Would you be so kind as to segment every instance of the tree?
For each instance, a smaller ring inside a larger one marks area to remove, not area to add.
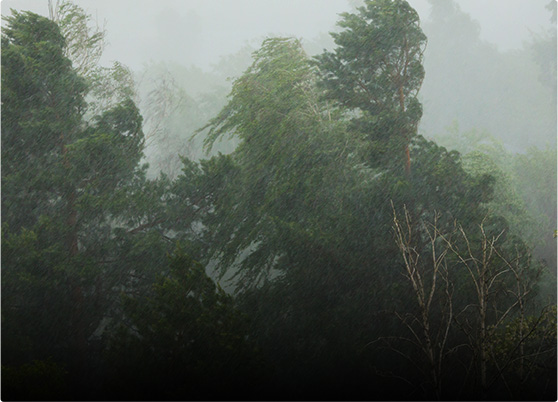
[[[532,219],[531,235],[527,237],[534,246],[536,255],[545,260],[549,268],[556,266],[556,240],[552,234],[556,228],[557,212],[556,190],[557,184],[556,173],[557,152],[555,146],[540,150],[534,147],[528,149],[526,153],[516,155],[511,162],[511,174],[514,186],[518,195],[525,204],[527,213]],[[551,274],[550,278],[555,278],[555,273],[550,270]]]
[[[557,53],[556,49],[557,37],[556,29],[557,17],[557,5],[555,1],[550,1],[545,8],[551,12],[551,16],[550,20],[554,27],[546,33],[542,35],[534,37],[531,44],[531,52],[532,56],[540,68],[539,79],[544,85],[551,89],[551,100],[554,107],[556,104],[556,94],[557,82],[556,78],[557,74]]]
[[[342,106],[333,108],[328,100],[321,99],[314,68],[294,39],[267,39],[254,56],[254,64],[234,83],[229,103],[209,125],[208,145],[226,135],[239,136],[240,144],[232,154],[203,161],[197,170],[188,163],[179,179],[183,186],[176,197],[190,203],[195,199],[203,226],[201,230],[206,253],[204,261],[235,277],[246,310],[255,318],[258,342],[272,360],[278,362],[286,388],[310,389],[342,368],[360,373],[364,377],[373,375],[362,351],[370,340],[396,325],[392,317],[379,313],[408,300],[408,292],[402,293],[398,283],[399,273],[392,269],[399,256],[397,248],[385,234],[393,224],[390,198],[399,206],[413,198],[413,215],[426,219],[434,210],[446,208],[453,212],[439,219],[440,228],[451,228],[456,218],[473,225],[483,217],[482,203],[491,198],[491,177],[472,177],[463,170],[459,153],[447,150],[416,135],[409,144],[414,157],[415,171],[406,181],[399,169],[374,168],[363,162],[359,152],[365,139],[354,135]],[[297,384],[290,363],[295,356],[307,356],[296,371],[307,383]],[[422,250],[427,233],[422,228],[413,227]],[[188,183],[201,183],[194,198]]]
[[[533,256],[546,262],[548,268],[556,265],[556,246],[553,237],[553,226],[556,219],[556,150],[548,145],[545,150],[532,147],[521,153],[513,153],[505,149],[504,143],[485,131],[475,129],[461,133],[458,125],[455,121],[452,126],[447,128],[447,134],[438,138],[438,142],[451,149],[455,149],[461,153],[465,171],[473,177],[480,177],[487,174],[494,178],[494,194],[491,200],[484,205],[491,214],[502,216],[508,222],[510,232],[521,238],[533,248]],[[553,299],[554,290],[547,289],[544,293]],[[550,274],[550,278],[556,278],[551,269],[545,275]]]
[[[468,233],[456,222],[454,227],[446,229],[438,224],[441,214],[436,214],[433,222],[420,221],[417,226],[405,208],[405,220],[401,223],[394,208],[394,223],[395,239],[401,254],[405,276],[416,299],[416,308],[395,311],[409,333],[408,337],[394,334],[384,339],[388,345],[421,371],[432,387],[434,396],[439,399],[445,395],[457,396],[459,391],[472,396],[479,392],[482,399],[506,390],[512,399],[519,394],[509,381],[517,375],[523,384],[539,384],[533,370],[534,362],[543,362],[547,365],[552,364],[547,359],[552,349],[545,339],[553,333],[542,324],[548,321],[548,307],[537,315],[537,302],[533,295],[541,268],[532,261],[528,250],[520,240],[505,236],[505,230],[498,231],[498,222],[486,218],[478,225],[477,230]],[[443,366],[462,379],[442,388]],[[428,236],[428,244],[423,247],[415,230],[423,226]],[[401,341],[418,349],[422,354],[416,355],[408,348],[401,348]],[[513,362],[517,372],[513,373],[508,369]]]
[[[88,85],[86,120],[128,99],[136,100],[135,85],[131,71],[125,66],[117,61],[110,67],[99,66],[99,62],[106,46],[106,32],[104,28],[99,28],[97,20],[95,27],[91,26],[92,18],[79,5],[67,0],[57,0],[55,4],[49,0],[49,11],[50,19],[58,25],[66,43],[63,49],[64,54],[72,63],[73,68],[78,75],[85,79]]]
[[[395,155],[401,155],[406,175],[410,175],[410,141],[415,134],[423,110],[417,98],[424,76],[422,58],[426,43],[426,37],[421,30],[418,13],[405,0],[377,0],[367,2],[354,14],[344,13],[338,25],[345,30],[338,33],[331,33],[338,47],[332,52],[326,52],[316,58],[321,74],[326,98],[335,101],[348,110],[356,113],[354,120],[358,131],[367,136],[371,145],[371,153],[369,163],[373,166],[378,163],[377,158],[381,160],[380,165],[386,163],[385,158],[391,158]]]
[[[200,127],[203,123],[198,120],[202,112],[197,104],[176,81],[173,75],[162,65],[151,65],[143,72],[140,87],[141,91],[144,95],[141,105],[143,113],[146,117],[145,123],[147,148],[146,156],[151,168],[158,172],[162,172],[174,179],[181,167],[180,155],[189,156],[189,149],[191,145],[188,140],[188,133],[185,133],[186,125],[194,124]]]
[[[179,245],[175,252],[168,256],[168,267],[160,273],[149,291],[144,293],[126,292],[122,295],[125,320],[112,329],[108,354],[110,365],[108,376],[111,393],[106,396],[171,399],[210,398],[228,396],[245,396],[261,390],[259,384],[252,381],[264,379],[263,364],[247,337],[247,319],[235,307],[232,297],[228,295],[206,275],[204,267],[186,254]]]
[[[62,184],[60,178],[66,165],[62,163],[67,157],[67,146],[79,136],[81,115],[85,106],[83,99],[86,88],[85,81],[73,71],[69,60],[63,56],[64,40],[55,24],[35,14],[15,12],[13,16],[6,18],[8,25],[2,35],[2,100],[4,111],[2,115],[2,172],[3,190],[2,199],[3,221],[9,222],[11,229],[17,231],[23,226],[29,227],[36,223],[41,211],[53,210],[51,202],[55,187],[59,190],[58,196],[63,196]]]
[[[439,214],[435,214],[433,222],[425,223],[423,229],[428,237],[428,247],[425,251],[425,255],[415,248],[413,226],[409,212],[404,208],[404,222],[400,221],[394,208],[393,213],[395,240],[404,262],[405,276],[412,286],[412,290],[416,299],[417,312],[396,312],[397,316],[409,332],[411,338],[394,336],[395,340],[403,340],[418,347],[426,358],[426,364],[421,365],[419,359],[415,359],[395,348],[398,352],[419,368],[431,385],[432,391],[428,390],[439,400],[442,394],[442,373],[446,363],[448,351],[448,341],[453,319],[453,296],[454,286],[450,281],[446,256],[449,250],[448,244],[440,244],[440,233],[438,227]]]
[[[90,73],[96,68],[101,57],[106,44],[105,35],[105,30],[98,27],[94,29],[90,28],[91,16],[87,15],[82,8],[70,1],[64,0],[61,2],[57,0],[55,4],[50,0],[48,2],[50,19],[58,25],[61,33],[66,41],[66,45],[64,49],[64,56],[71,60],[75,70],[80,76],[89,77]]]
[[[3,274],[2,295],[6,308],[2,313],[6,339],[3,347],[10,365],[26,363],[34,359],[44,360],[50,357],[71,367],[77,389],[85,383],[84,369],[89,366],[88,343],[110,305],[114,286],[122,283],[129,269],[125,263],[109,262],[118,247],[115,228],[125,217],[121,203],[132,195],[131,184],[141,178],[142,171],[138,169],[143,147],[142,119],[133,101],[128,98],[86,121],[84,116],[87,81],[78,75],[64,54],[66,42],[55,22],[29,12],[15,13],[6,19],[8,24],[2,35],[2,123],[4,130],[2,137],[2,230],[5,249],[2,255]],[[41,323],[42,332],[37,332],[31,323]]]
[[[276,226],[293,224],[311,227],[316,220],[312,208],[324,194],[313,191],[328,174],[343,175],[343,170],[335,171],[344,161],[352,146],[346,142],[343,149],[344,131],[342,126],[329,115],[323,103],[319,102],[313,84],[314,76],[312,68],[298,40],[284,38],[272,38],[264,41],[261,48],[254,55],[254,63],[233,85],[229,102],[209,124],[206,145],[210,148],[220,137],[234,134],[241,142],[231,157],[217,157],[214,166],[223,166],[218,175],[224,175],[222,197],[215,203],[215,212],[206,223],[210,227],[208,243],[219,247],[214,251],[219,257],[220,266],[230,268],[242,251],[251,250],[250,257],[241,261],[242,274],[263,280],[276,263],[284,248],[283,238]]]

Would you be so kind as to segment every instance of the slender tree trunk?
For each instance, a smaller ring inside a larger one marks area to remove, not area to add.
[[[519,349],[520,356],[519,367],[519,377],[521,382],[525,381],[524,380],[525,353],[524,347],[524,343],[522,342]],[[523,300],[521,297],[519,301],[520,309],[520,314],[519,339],[522,340],[524,336],[525,314]],[[519,284],[518,287],[519,289]]]
[[[406,157],[405,166],[405,173],[407,177],[410,177],[411,171],[411,166],[410,153],[409,144],[406,143],[405,146],[405,153]]]
[[[409,147],[407,129],[405,126],[403,136],[405,143],[404,147],[405,155],[405,161],[404,163],[405,175],[410,178],[411,168],[410,151]],[[399,85],[399,98],[401,114],[405,112],[405,99],[403,85]]]
[[[436,396],[436,399],[440,400],[440,382],[439,375],[436,369],[436,362],[435,353],[432,342],[430,334],[429,316],[424,305],[420,307],[422,310],[423,330],[425,341],[425,351],[427,355],[428,359],[430,374]]]
[[[479,329],[480,333],[479,340],[480,344],[479,349],[480,377],[481,385],[481,395],[482,399],[486,399],[487,385],[488,345],[487,311],[488,303],[488,294],[489,290],[488,279],[488,266],[490,262],[487,258],[489,244],[486,238],[482,242],[483,254],[479,275],[479,292],[478,296],[479,300]]]
[[[487,348],[487,339],[486,316],[486,307],[484,301],[484,295],[481,295],[480,318],[480,348],[479,352],[481,385],[482,398],[486,397],[487,383],[487,361],[488,357]]]

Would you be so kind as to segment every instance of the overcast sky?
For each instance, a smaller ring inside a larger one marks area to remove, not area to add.
[[[194,64],[206,69],[218,61],[219,56],[237,51],[244,43],[250,42],[256,47],[265,35],[287,35],[311,39],[322,33],[332,31],[340,13],[349,9],[349,0],[132,0],[75,0],[79,5],[101,22],[106,21],[107,38],[110,44],[105,51],[104,62],[117,60],[138,71],[149,60],[173,60],[186,65]],[[550,28],[549,13],[545,6],[550,0],[458,0],[459,6],[481,24],[481,38],[505,50],[519,48],[530,36],[530,32],[538,33]],[[9,14],[9,9],[28,10],[48,16],[47,0],[2,0],[2,15]],[[430,8],[427,0],[409,0],[410,4],[417,9],[423,20],[427,20]]]

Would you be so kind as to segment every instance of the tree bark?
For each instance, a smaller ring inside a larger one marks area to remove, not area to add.
[[[408,179],[410,177],[411,171],[411,167],[410,152],[409,145],[407,142],[405,145],[405,153],[406,157],[405,166],[405,173]]]
[[[405,142],[405,155],[404,168],[406,177],[408,178],[410,177],[411,169],[410,151],[409,146],[407,129],[405,126],[402,136]],[[401,114],[405,112],[405,99],[403,86],[404,85],[400,84],[399,89],[399,98]]]

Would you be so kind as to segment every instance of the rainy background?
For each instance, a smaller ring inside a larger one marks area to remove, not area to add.
[[[353,400],[556,400],[556,2],[547,0],[311,0],[109,1],[3,0],[2,17],[2,400],[264,400],[338,399]]]

